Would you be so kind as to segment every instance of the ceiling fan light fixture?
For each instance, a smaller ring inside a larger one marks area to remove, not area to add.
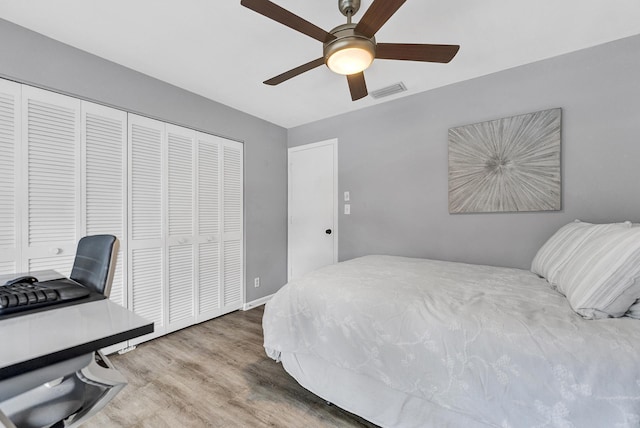
[[[355,74],[361,72],[370,66],[373,61],[375,53],[366,47],[356,46],[349,46],[335,51],[328,56],[326,62],[329,69],[338,74],[345,75]]]
[[[349,75],[359,73],[369,67],[375,58],[375,40],[356,34],[354,31],[355,24],[348,24],[337,27],[331,32],[337,38],[324,44],[324,54],[325,62],[329,69],[338,74]]]

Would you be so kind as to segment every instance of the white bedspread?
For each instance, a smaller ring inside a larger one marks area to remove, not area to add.
[[[530,271],[388,256],[367,256],[321,269],[284,286],[266,305],[263,323],[266,352],[277,361],[282,353],[314,355],[329,364],[381,381],[390,388],[422,399],[449,412],[453,422],[459,416],[488,426],[509,427],[640,427],[640,321],[627,318],[595,320],[584,320],[572,311],[565,298]]]

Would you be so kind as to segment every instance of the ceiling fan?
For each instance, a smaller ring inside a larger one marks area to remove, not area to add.
[[[358,24],[350,22],[359,9],[361,0],[338,0],[338,6],[341,13],[347,17],[347,23],[336,27],[328,32],[281,7],[267,0],[241,0],[241,5],[317,40],[323,43],[323,56],[307,63],[292,69],[263,82],[268,85],[277,85],[325,63],[333,72],[346,75],[353,102],[368,95],[363,71],[373,62],[374,58],[384,59],[447,63],[453,59],[459,49],[459,45],[421,44],[376,43],[374,35],[407,0],[374,0]]]

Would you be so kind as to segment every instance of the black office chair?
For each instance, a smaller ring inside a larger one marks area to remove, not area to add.
[[[14,425],[20,428],[43,427],[76,427],[99,411],[103,407],[127,384],[126,380],[100,351],[96,351],[92,357],[91,353],[86,356],[89,362],[85,367],[61,378],[57,378],[3,402],[0,407],[0,427],[4,425],[13,428],[8,422],[2,420],[2,410]],[[108,297],[111,289],[119,246],[119,240],[114,235],[95,235],[83,237],[79,242],[70,278],[84,286]]]

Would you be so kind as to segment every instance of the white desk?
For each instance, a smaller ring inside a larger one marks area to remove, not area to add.
[[[0,401],[14,395],[20,389],[46,382],[52,379],[34,379],[29,373],[35,370],[50,367],[55,371],[65,371],[74,372],[76,366],[86,365],[85,356],[105,347],[153,332],[153,324],[130,311],[106,299],[62,307],[51,306],[48,310],[0,320]],[[31,272],[38,280],[56,279],[62,276],[54,271]],[[0,284],[19,275],[0,275]],[[22,379],[29,379],[26,383]]]

